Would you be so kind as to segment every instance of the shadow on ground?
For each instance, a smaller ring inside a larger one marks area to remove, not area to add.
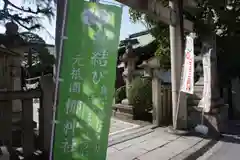
[[[227,125],[227,127],[225,131],[221,133],[222,134],[218,137],[204,136],[200,134],[195,132],[191,132],[185,136],[195,136],[200,137],[205,139],[209,139],[211,140],[200,149],[193,153],[184,160],[194,160],[200,157],[216,144],[220,141],[228,143],[239,144],[240,144],[240,121],[239,123],[235,121],[229,121]]]

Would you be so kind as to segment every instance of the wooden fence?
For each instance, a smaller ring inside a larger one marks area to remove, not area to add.
[[[172,123],[172,97],[171,88],[171,84],[163,84],[165,85],[161,85],[161,101],[160,105],[162,105],[157,107],[161,108],[160,115],[159,115],[163,121],[160,123],[168,125]],[[119,114],[128,116],[129,117],[133,117],[129,115],[132,115],[133,113],[133,109],[131,105],[128,106],[123,104],[114,104],[113,107],[113,115],[117,116],[117,111],[119,111]],[[153,111],[151,111],[149,112],[153,114]]]
[[[165,124],[170,124],[172,121],[172,100],[171,85],[162,85],[161,88],[162,88],[161,107],[160,107],[162,110],[162,116],[164,120]]]
[[[20,144],[22,147],[23,157],[28,157],[32,156],[34,152],[38,149],[44,152],[48,152],[50,147],[51,127],[52,115],[53,93],[53,89],[54,85],[53,84],[52,77],[41,77],[41,89],[36,90],[22,91],[0,91],[0,124],[1,128],[0,137],[1,145],[8,146],[6,147],[12,148],[12,141],[14,137],[12,136],[13,130],[12,100],[22,100],[22,108],[20,122],[19,126],[21,131],[21,140],[22,144]],[[40,99],[40,104],[38,121],[39,125],[39,133],[37,139],[38,143],[36,146],[36,137],[34,125],[33,120],[33,99],[37,99],[35,98]]]
[[[4,128],[1,133],[1,137],[3,144],[9,146],[7,147],[12,147],[12,127],[13,129],[12,122],[13,117],[12,114],[12,100],[22,100],[22,112],[21,114],[22,116],[20,120],[20,125],[22,132],[22,145],[24,157],[31,155],[34,151],[34,134],[33,113],[33,98],[40,98],[41,96],[41,91],[39,90],[34,90],[30,91],[14,91],[0,92],[0,100],[1,104],[6,104],[2,106],[1,105],[1,110],[2,114],[1,118],[3,123],[2,122],[0,126]]]

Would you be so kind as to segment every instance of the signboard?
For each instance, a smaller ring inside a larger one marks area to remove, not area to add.
[[[194,90],[194,40],[191,36],[187,36],[186,39],[185,57],[184,60],[183,75],[183,79],[182,84],[181,91],[186,93],[193,94]]]
[[[108,136],[110,124],[110,120],[112,111],[112,103],[115,83],[117,54],[119,40],[122,9],[116,6],[106,5],[87,2],[79,0],[68,1],[67,18],[65,25],[65,37],[63,47],[62,59],[59,72],[59,78],[60,78],[58,94],[58,102],[56,115],[55,134],[53,138],[53,158],[51,155],[49,159],[60,160],[105,160],[108,143]]]

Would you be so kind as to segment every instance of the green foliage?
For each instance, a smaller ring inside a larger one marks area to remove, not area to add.
[[[115,95],[115,102],[116,104],[121,103],[122,100],[126,98],[126,86],[122,86],[116,90]]]
[[[160,63],[161,67],[166,69],[170,69],[171,66],[170,61],[170,43],[169,32],[169,28],[164,25],[160,23],[158,23],[154,29],[153,28],[152,34],[155,35],[156,39],[158,43],[158,48],[155,52],[155,55],[160,58]]]
[[[152,109],[152,83],[151,79],[137,77],[132,81],[131,86],[129,89],[129,104],[133,106],[133,108],[134,116],[142,119],[145,118],[140,116],[144,116],[147,112],[148,111]]]

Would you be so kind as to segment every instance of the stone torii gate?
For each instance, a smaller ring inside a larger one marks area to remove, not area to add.
[[[172,7],[173,3],[174,5],[178,4],[176,0],[170,0],[170,2],[169,7],[164,7],[161,2],[162,1],[156,0],[115,0],[134,9],[142,12],[147,14],[153,18],[164,23],[169,24],[167,25],[172,25],[177,27],[178,24],[177,19],[179,18],[177,15],[177,7]],[[184,19],[184,29],[188,31],[193,31],[193,23],[190,21],[186,19]],[[183,2],[184,7],[195,7],[195,5],[192,0],[183,0],[184,4]]]
[[[180,20],[180,16],[179,9],[176,5],[180,2],[177,0],[169,0],[169,7],[164,7],[160,1],[156,0],[115,0],[134,9],[142,12],[147,14],[153,18],[164,23],[169,25],[170,33],[171,60],[171,64],[172,98],[172,111],[173,123],[176,119],[177,123],[174,125],[174,129],[187,129],[187,112],[186,99],[183,93],[180,98],[178,98],[179,94],[180,85],[181,77],[181,73],[183,53],[182,37],[181,30]],[[184,30],[191,32],[193,31],[193,23],[187,19],[183,19],[183,26]],[[183,7],[195,7],[195,3],[191,0],[183,0]],[[178,99],[180,100],[179,107],[179,112],[177,113]]]

